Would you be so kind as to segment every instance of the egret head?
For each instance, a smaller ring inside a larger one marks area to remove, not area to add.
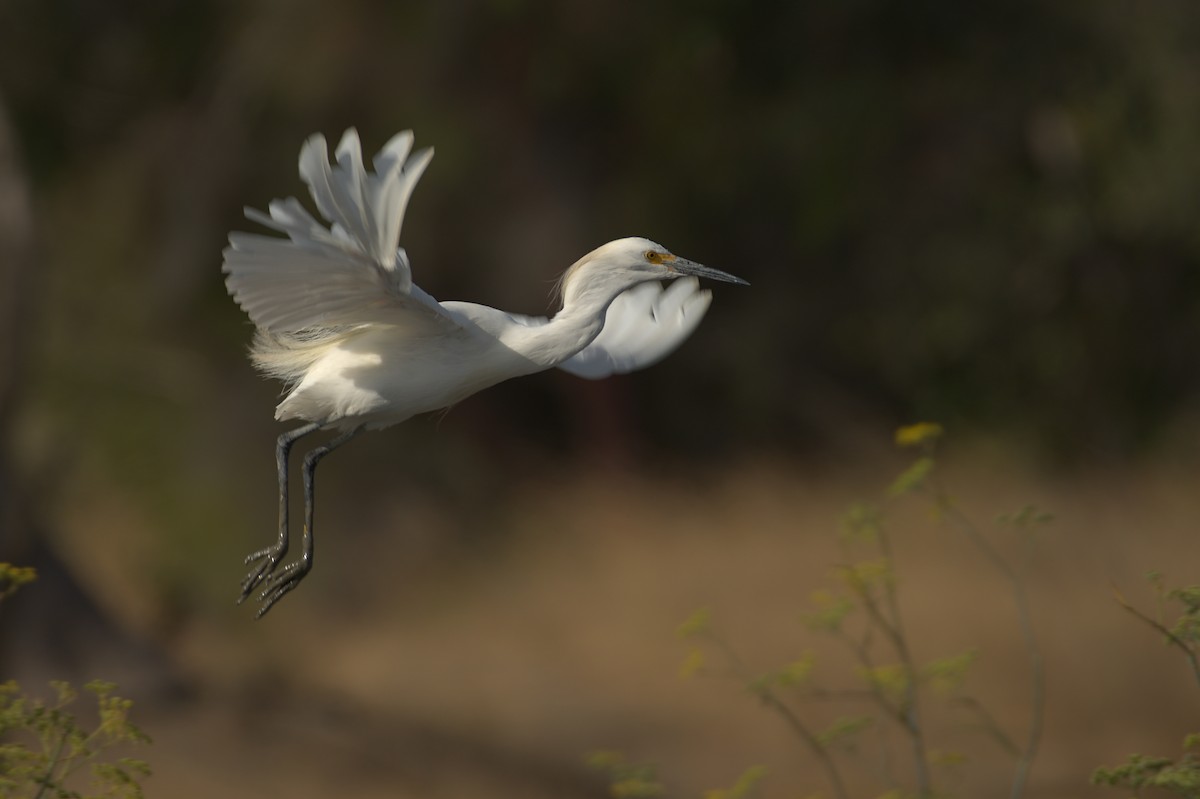
[[[704,266],[674,254],[661,245],[643,237],[629,237],[607,243],[587,254],[565,272],[558,284],[564,303],[570,302],[573,296],[581,291],[600,290],[618,293],[640,283],[652,280],[672,280],[686,275],[745,285],[747,281],[723,271]]]

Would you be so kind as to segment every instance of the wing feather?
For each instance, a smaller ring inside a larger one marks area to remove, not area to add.
[[[689,277],[675,280],[665,288],[658,282],[643,283],[619,295],[609,307],[601,332],[588,346],[557,367],[581,377],[595,379],[633,371],[650,366],[672,352],[690,336],[704,316],[711,302],[711,292],[699,289],[699,280]]]
[[[299,171],[320,216],[329,223],[328,227],[311,215],[295,197],[270,202],[267,214],[252,208],[244,209],[248,219],[287,236],[283,238],[251,233],[231,232],[223,263],[227,288],[258,328],[282,335],[371,323],[411,326],[432,325],[444,332],[462,329],[431,297],[413,286],[408,258],[398,243],[406,205],[433,152],[429,147],[412,154],[413,135],[408,131],[395,135],[373,159],[374,173],[366,172],[357,131],[349,128],[340,140],[331,163],[325,138],[319,134],[309,137],[300,150]]]

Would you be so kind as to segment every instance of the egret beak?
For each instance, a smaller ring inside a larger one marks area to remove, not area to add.
[[[681,257],[676,256],[663,264],[670,270],[682,275],[693,276],[742,285],[751,285],[745,280],[720,270],[708,267]]]

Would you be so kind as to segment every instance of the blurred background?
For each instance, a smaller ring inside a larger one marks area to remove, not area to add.
[[[1026,573],[1048,662],[1047,735],[1030,796],[1091,796],[1090,770],[1137,750],[1171,754],[1196,722],[1197,694],[1179,660],[1111,601],[1110,582],[1152,607],[1145,570],[1194,583],[1199,562],[1200,316],[1200,7],[1185,1],[755,2],[557,4],[527,0],[409,4],[350,0],[4,0],[0,17],[0,557],[41,571],[0,616],[0,677],[117,680],[152,737],[150,796],[197,796],[605,796],[583,754],[604,747],[656,763],[679,797],[729,783],[750,763],[768,766],[768,797],[826,789],[806,751],[733,681],[680,681],[675,626],[697,607],[708,605],[755,671],[834,648],[799,625],[798,613],[838,560],[838,517],[852,500],[877,497],[908,457],[891,449],[891,430],[919,418],[941,421],[951,433],[942,469],[958,499],[983,521],[1031,502],[1056,514]],[[369,152],[406,127],[438,151],[409,207],[402,238],[419,284],[434,295],[545,315],[560,271],[603,241],[634,234],[750,280],[751,288],[719,286],[706,322],[682,349],[651,370],[594,384],[553,372],[501,385],[442,414],[357,440],[322,466],[316,572],[262,622],[234,603],[244,555],[274,535],[277,386],[257,377],[244,355],[252,327],[226,294],[219,269],[228,230],[252,229],[241,209],[302,192],[295,161],[302,140],[317,130],[334,140],[355,125]],[[970,685],[1017,732],[1028,720],[1028,673],[1005,585],[952,533],[918,511],[897,520],[897,563],[914,642],[929,659],[978,646],[982,661]],[[973,796],[1006,795],[1008,756],[947,718],[937,734],[974,757],[946,786]]]

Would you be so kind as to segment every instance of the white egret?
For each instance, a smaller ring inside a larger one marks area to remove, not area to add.
[[[365,170],[358,134],[352,128],[343,135],[331,164],[323,135],[310,136],[300,151],[299,173],[328,227],[318,222],[294,197],[269,203],[269,215],[246,207],[245,216],[287,237],[231,232],[223,263],[227,289],[257,327],[250,358],[262,372],[285,383],[285,395],[274,413],[278,420],[302,419],[304,424],[278,437],[279,527],[276,542],[246,557],[252,569],[242,582],[240,602],[259,589],[259,618],[300,582],[313,566],[314,470],[321,459],[365,429],[379,429],[448,406],[501,381],[556,367],[592,380],[649,366],[671,352],[691,334],[708,308],[712,295],[698,288],[697,276],[745,285],[741,278],[689,261],[644,238],[622,238],[595,249],[572,265],[561,278],[562,307],[551,319],[527,317],[468,302],[439,302],[412,283],[409,259],[398,238],[409,197],[432,156],[432,148],[412,152],[413,135],[408,130],[393,137],[373,160],[374,172]],[[297,439],[319,430],[335,431],[333,439],[308,451],[302,462],[305,510],[301,558],[279,568],[288,550],[288,455]],[[665,290],[659,280],[675,280]]]

